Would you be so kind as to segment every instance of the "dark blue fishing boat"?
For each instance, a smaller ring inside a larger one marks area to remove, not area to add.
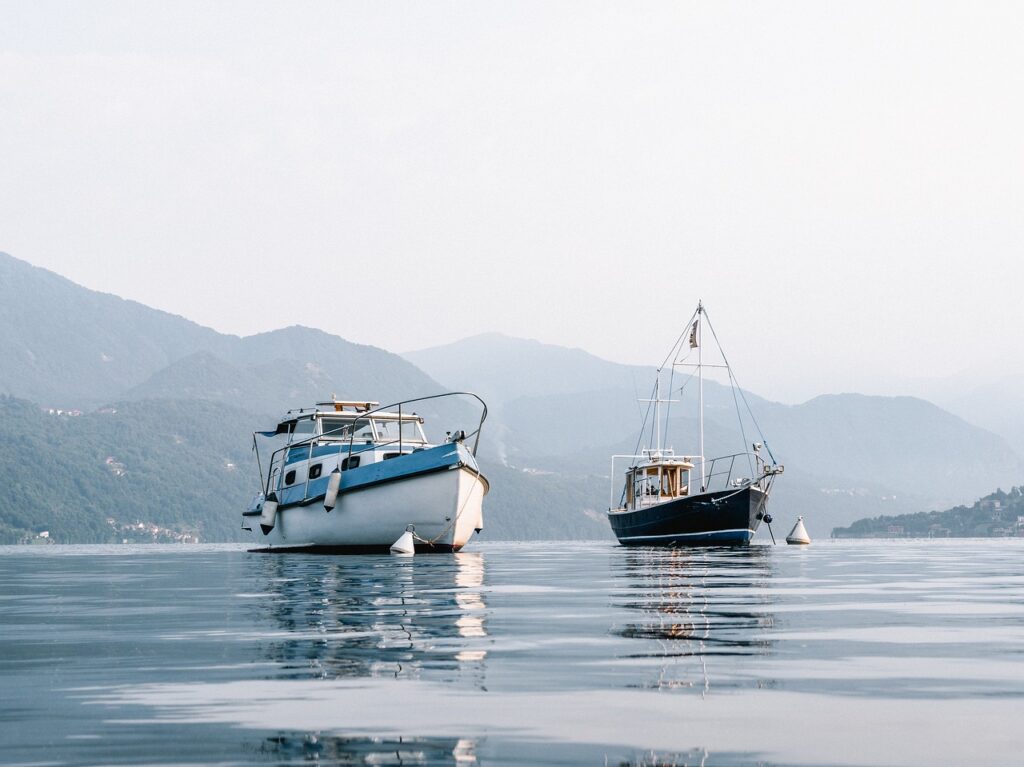
[[[784,467],[776,463],[763,438],[751,445],[753,450],[706,459],[704,449],[702,323],[710,325],[703,304],[698,304],[697,310],[658,371],[653,399],[647,401],[655,408],[650,428],[651,446],[636,454],[613,457],[612,484],[616,484],[616,460],[627,459],[631,462],[625,472],[625,481],[617,507],[610,503],[608,515],[612,529],[621,544],[663,546],[742,545],[750,542],[763,520],[770,528],[771,518],[767,511],[767,503],[775,477],[784,471]],[[698,455],[679,456],[661,444],[661,404],[671,402],[672,382],[669,383],[670,399],[661,399],[662,372],[668,367],[673,377],[677,367],[692,367],[698,382]],[[746,404],[742,390],[738,388],[725,356],[721,353],[722,364],[713,365],[727,371],[738,412],[740,399]],[[697,351],[697,363],[686,363],[691,350]],[[646,417],[640,439],[647,433],[648,423]],[[756,429],[756,421],[750,412],[750,418]],[[767,451],[768,461],[761,453]]]

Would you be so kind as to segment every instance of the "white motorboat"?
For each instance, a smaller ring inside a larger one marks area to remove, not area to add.
[[[458,551],[483,527],[482,502],[490,487],[476,460],[480,434],[487,412],[486,404],[476,395],[464,391],[407,400],[380,408],[376,402],[333,399],[311,408],[289,411],[274,430],[253,433],[262,487],[242,515],[242,526],[261,550],[299,550],[343,553],[386,552],[406,532],[411,532],[417,551]],[[482,409],[475,431],[449,431],[444,442],[431,445],[423,432],[424,419],[411,409],[433,400],[462,395],[477,399]],[[273,447],[265,474],[259,456],[259,437],[284,442]]]

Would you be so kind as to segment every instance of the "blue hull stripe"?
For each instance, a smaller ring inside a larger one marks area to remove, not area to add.
[[[388,482],[401,480],[428,473],[465,466],[474,472],[479,470],[475,459],[464,445],[447,443],[420,451],[401,455],[392,459],[370,463],[360,467],[341,472],[340,495]],[[279,509],[308,504],[323,498],[326,491],[331,469],[326,466],[320,478],[309,481],[308,486],[302,480],[287,488],[276,490],[279,501]]]

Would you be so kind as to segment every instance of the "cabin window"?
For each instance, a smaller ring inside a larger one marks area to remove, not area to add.
[[[360,456],[356,455],[354,456],[349,456],[342,460],[341,467],[341,471],[358,468],[360,464]]]
[[[414,442],[425,442],[424,434],[418,421],[402,421],[401,426],[401,436],[403,441]]]
[[[379,420],[375,422],[377,437],[380,442],[396,442],[400,439],[405,442],[425,442],[424,435],[417,420],[404,420],[400,422]]]
[[[373,422],[365,421],[360,421],[355,426],[354,440],[370,442],[374,440]]]
[[[296,476],[296,470],[292,470],[286,473],[284,482],[287,487],[294,484]]]
[[[351,434],[351,422],[338,419],[323,419],[321,423],[322,435],[331,439],[349,439]]]
[[[316,464],[309,468],[308,478],[311,480],[316,479],[320,477],[322,472],[322,464]]]
[[[403,453],[397,452],[387,452],[383,454],[383,460],[387,460],[399,457]]]
[[[378,439],[383,442],[392,441],[397,441],[398,437],[397,423],[388,421],[379,421],[375,423]]]
[[[312,419],[304,419],[296,422],[292,431],[292,441],[300,441],[312,436],[315,432],[315,425]]]

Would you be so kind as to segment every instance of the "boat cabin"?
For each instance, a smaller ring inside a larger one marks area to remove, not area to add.
[[[371,412],[378,402],[353,402],[332,400],[324,403],[318,403],[316,408],[289,411],[277,426],[275,434],[287,436],[287,444],[301,443],[306,444],[311,440],[321,443],[351,443],[358,446],[402,444],[415,448],[426,444],[427,440],[422,428],[423,418],[414,413]]]
[[[301,486],[307,489],[310,481],[325,477],[335,468],[346,471],[417,452],[431,447],[422,429],[423,418],[414,413],[376,411],[377,402],[332,401],[317,403],[316,407],[291,410],[282,418],[273,432],[262,432],[266,436],[284,436],[285,444],[273,452],[270,470],[266,484],[267,490],[276,489],[285,500],[290,488]]]
[[[695,466],[688,457],[675,457],[669,449],[660,451],[644,451],[643,461],[625,471],[625,509],[630,511],[688,495],[690,491],[690,472]]]

